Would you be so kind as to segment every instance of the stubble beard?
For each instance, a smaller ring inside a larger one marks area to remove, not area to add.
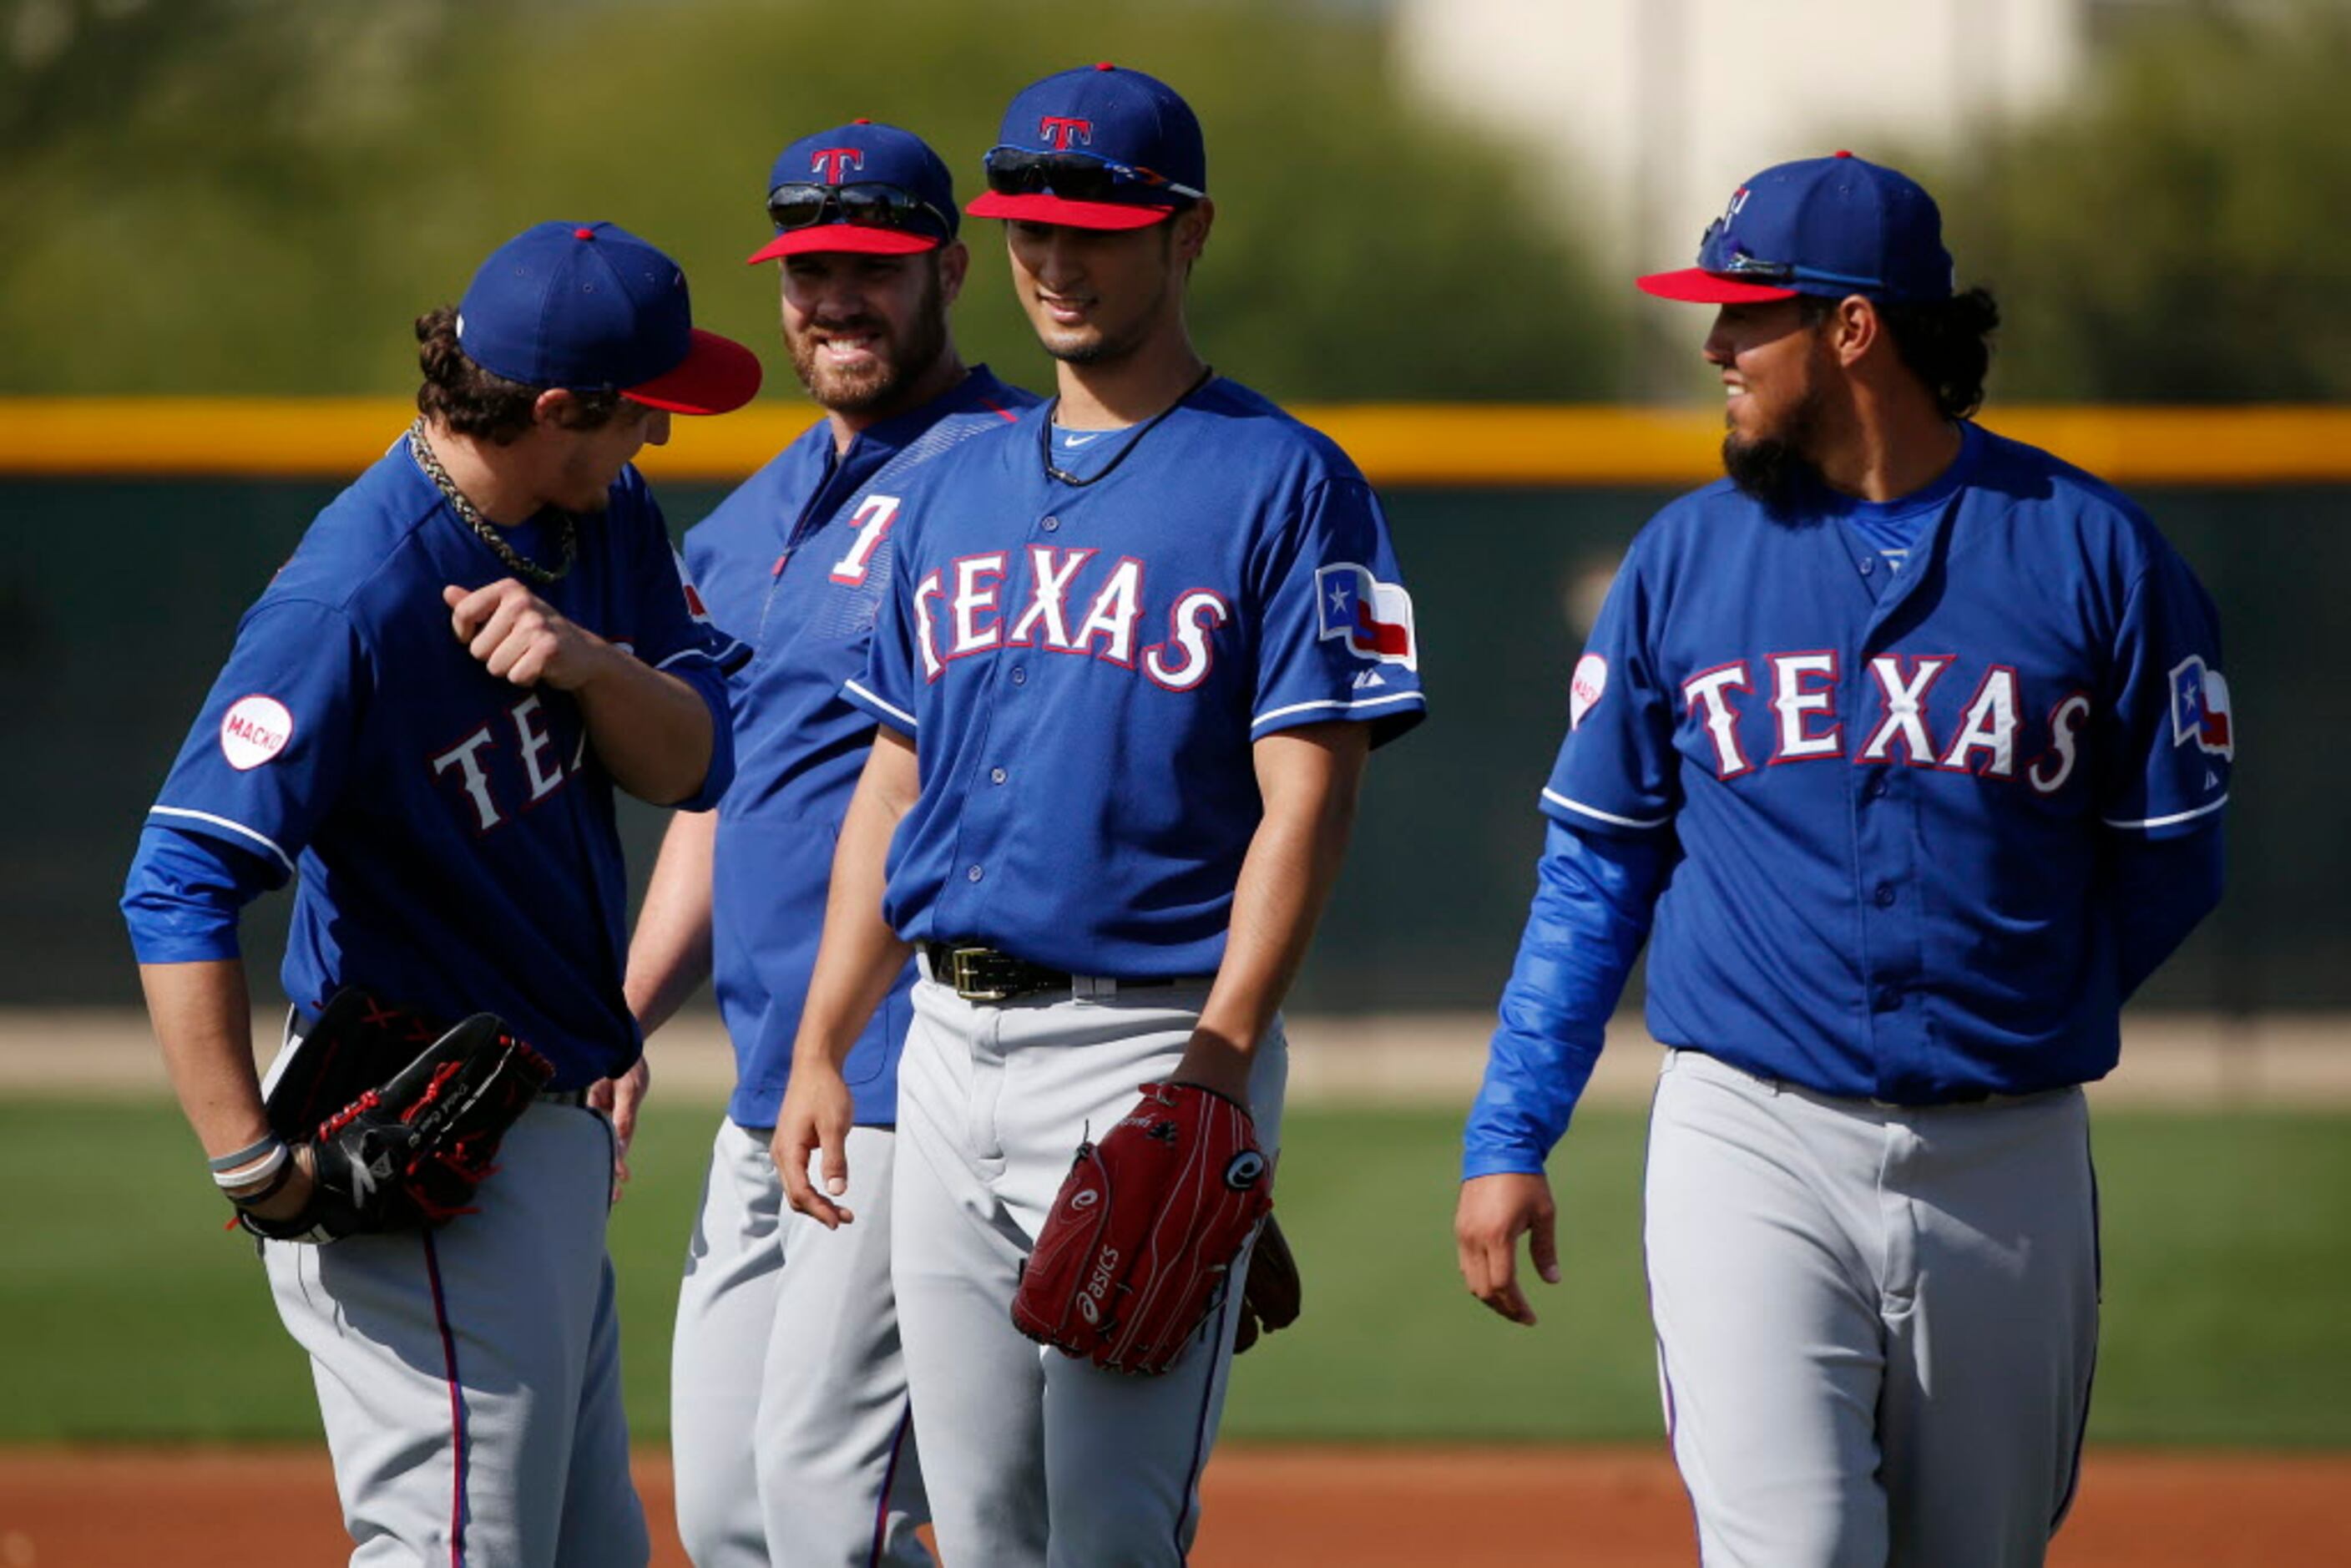
[[[938,274],[935,267],[928,271],[923,293],[903,342],[890,336],[886,321],[861,319],[840,326],[874,326],[883,332],[876,364],[868,370],[849,371],[825,364],[812,335],[785,334],[795,373],[814,400],[830,412],[862,414],[889,405],[921,378],[946,350],[947,325]]]

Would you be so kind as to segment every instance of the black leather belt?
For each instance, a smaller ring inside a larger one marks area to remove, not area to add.
[[[977,943],[925,940],[918,944],[934,980],[950,988],[963,999],[977,1002],[1003,1002],[1051,992],[1068,996],[1102,996],[1144,988],[1206,988],[1213,982],[1213,975],[1127,978],[1080,976],[1032,963],[1010,954]]]

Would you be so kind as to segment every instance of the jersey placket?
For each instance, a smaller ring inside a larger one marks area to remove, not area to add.
[[[1909,601],[1942,574],[1946,542],[1957,507],[1957,497],[1939,511],[1905,570],[1886,585],[1886,564],[1844,528],[1828,529],[1872,599],[1857,636],[1847,650],[1854,676],[1844,684],[1843,718],[1856,751],[1847,789],[1855,847],[1853,894],[1861,934],[1863,1027],[1879,1097],[1891,1100],[1929,1071],[1930,1031],[1919,984],[1926,969],[1922,903],[1928,888],[1923,865],[1935,848],[1927,841],[1924,794],[1911,773],[1919,766],[1933,769],[1934,758],[1910,758],[1908,742],[1901,742],[1902,761],[1862,762],[1859,753],[1877,717],[1881,686],[1863,674],[1894,640],[1886,632]]]
[[[1030,507],[1035,518],[1019,547],[1007,552],[1007,569],[998,595],[998,640],[969,695],[977,722],[968,725],[969,753],[954,760],[964,771],[956,821],[956,851],[939,899],[945,935],[979,935],[988,931],[985,912],[1008,899],[1003,855],[1012,838],[1016,775],[1045,694],[1036,682],[1044,673],[1045,647],[1008,645],[1004,643],[1018,617],[1017,595],[1010,591],[1029,573],[1028,545],[1053,541],[1062,522],[1049,496]],[[992,894],[987,885],[992,874],[997,880]],[[969,913],[954,914],[959,904]],[[950,688],[948,702],[958,700]]]

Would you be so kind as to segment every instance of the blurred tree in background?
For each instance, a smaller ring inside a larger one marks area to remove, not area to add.
[[[2231,7],[2198,4],[2137,20],[2102,59],[2079,103],[2028,123],[1984,130],[1948,158],[1918,157],[1913,166],[1941,201],[1962,282],[1986,281],[1999,295],[2006,322],[1995,364],[1994,395],[2008,400],[2144,402],[2322,401],[2351,398],[2351,119],[2341,96],[2351,73],[2351,8],[2338,0],[2304,0],[2301,4]]]
[[[0,392],[395,392],[413,386],[413,315],[458,293],[483,253],[529,221],[607,216],[660,243],[687,267],[701,323],[763,346],[774,340],[775,269],[747,273],[740,261],[768,235],[762,202],[771,157],[788,139],[862,115],[907,126],[939,146],[967,200],[1008,95],[1045,71],[1105,57],[1151,71],[1185,91],[1206,124],[1218,224],[1193,288],[1196,335],[1227,371],[1280,397],[1342,399],[1591,399],[1621,384],[1616,291],[1595,289],[1559,217],[1522,194],[1508,155],[1407,104],[1387,64],[1384,27],[1364,10],[1176,0],[1068,8],[1033,0],[862,0],[859,3],[373,0],[364,6],[288,0],[6,0],[0,7]],[[1034,384],[1045,366],[1006,287],[998,224],[968,221],[977,264],[957,327],[967,354]],[[770,378],[770,396],[797,396],[789,377]]]

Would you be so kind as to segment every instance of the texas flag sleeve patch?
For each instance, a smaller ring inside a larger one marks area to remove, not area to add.
[[[1350,650],[1360,657],[1401,664],[1416,672],[1417,656],[1411,597],[1402,584],[1379,581],[1368,568],[1351,562],[1337,562],[1318,569],[1315,578],[1319,640],[1343,639]]]

